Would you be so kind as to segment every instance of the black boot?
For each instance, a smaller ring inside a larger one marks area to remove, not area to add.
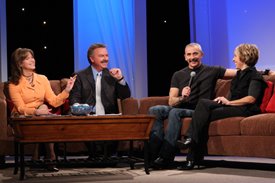
[[[200,146],[192,144],[194,145],[190,148],[189,149],[187,156],[187,161],[180,166],[176,168],[179,170],[190,170],[194,169],[197,164],[199,170],[200,167],[200,163],[201,164],[204,158],[204,149],[202,148],[200,148]]]
[[[154,162],[154,167],[158,169],[168,168],[174,160],[175,156],[175,147],[170,144],[169,142],[165,141],[164,142],[161,148],[159,156]]]
[[[158,158],[159,154],[163,141],[161,139],[154,135],[151,135],[149,141],[149,163],[151,164]]]
[[[86,146],[88,152],[88,156],[87,161],[92,161],[95,157],[96,147],[95,142],[93,142],[87,141],[89,142],[85,142],[85,146]]]
[[[182,165],[177,167],[178,170],[190,170],[194,169],[197,164],[199,170],[200,166],[200,162],[198,161],[193,161],[189,160],[191,161],[186,161],[185,164]]]

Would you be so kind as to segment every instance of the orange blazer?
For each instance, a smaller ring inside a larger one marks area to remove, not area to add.
[[[34,73],[33,78],[33,85],[29,84],[25,77],[22,76],[19,81],[19,85],[15,85],[11,83],[9,85],[9,91],[11,99],[14,104],[14,107],[12,111],[12,114],[17,113],[25,115],[33,115],[35,111],[38,107],[46,102],[50,104],[51,106],[56,107],[60,106],[64,103],[66,98],[68,98],[69,94],[69,93],[64,90],[59,94],[55,95],[50,85],[50,83],[46,76]]]

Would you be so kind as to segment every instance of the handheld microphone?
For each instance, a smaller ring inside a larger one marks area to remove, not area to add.
[[[188,86],[190,87],[193,79],[195,77],[196,73],[197,72],[192,71],[190,74],[190,78]]]

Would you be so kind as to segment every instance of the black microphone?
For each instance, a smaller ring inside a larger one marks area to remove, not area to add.
[[[197,72],[192,71],[190,74],[190,78],[188,86],[190,87],[193,79],[195,77],[196,73]]]

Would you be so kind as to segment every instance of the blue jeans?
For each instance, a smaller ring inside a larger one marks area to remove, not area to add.
[[[149,112],[150,115],[155,115],[156,119],[151,130],[150,137],[154,136],[158,137],[161,141],[167,141],[171,146],[175,147],[181,131],[182,125],[181,118],[187,117],[191,117],[194,111],[195,110],[179,108],[175,108],[168,106],[162,105],[158,105],[156,106],[150,107]],[[168,125],[166,130],[164,134],[164,120],[167,119],[168,117]]]

